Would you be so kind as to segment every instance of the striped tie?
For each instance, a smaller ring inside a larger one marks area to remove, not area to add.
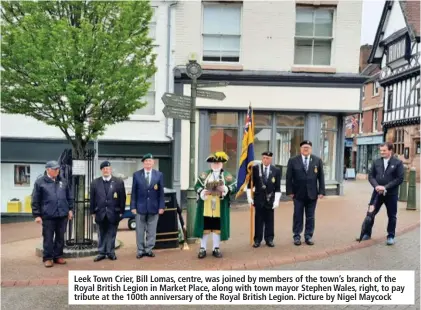
[[[305,171],[307,172],[308,170],[308,159],[306,156],[304,162]]]

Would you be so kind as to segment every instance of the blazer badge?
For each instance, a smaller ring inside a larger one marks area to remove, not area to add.
[[[158,190],[158,185],[156,183],[154,186],[155,191],[156,190]]]
[[[113,198],[118,198],[117,192],[115,192]]]
[[[314,173],[316,173],[317,175],[318,171],[317,166],[315,166],[314,169]]]
[[[271,183],[275,183],[275,177],[272,177],[271,181],[273,182]]]
[[[393,170],[394,166],[394,165],[392,165],[391,167]]]

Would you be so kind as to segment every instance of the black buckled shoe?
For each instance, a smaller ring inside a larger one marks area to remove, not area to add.
[[[115,254],[111,254],[113,255],[109,255],[108,258],[111,260],[117,260],[117,258]]]
[[[205,258],[207,254],[206,253],[206,249],[204,248],[200,248],[198,255],[198,258],[201,259]]]
[[[155,255],[152,251],[147,253],[146,252],[146,256],[151,257],[155,257]]]
[[[273,241],[267,241],[266,244],[268,247],[274,247],[275,246]]]
[[[294,245],[299,246],[301,245],[301,240],[299,239],[294,239]]]
[[[98,262],[106,258],[106,256],[104,255],[97,255],[99,256],[95,257],[94,262]]]
[[[217,258],[222,258],[222,254],[219,248],[215,248],[212,253],[213,256]]]

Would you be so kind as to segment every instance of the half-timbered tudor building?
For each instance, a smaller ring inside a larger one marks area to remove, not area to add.
[[[416,167],[417,175],[419,179],[420,151],[420,27],[420,1],[386,1],[384,7],[375,38],[372,51],[369,58],[369,63],[377,63],[381,65],[382,70],[379,83],[384,88],[383,113],[383,127],[385,141],[393,142],[395,147],[395,153],[402,159],[405,164]]]

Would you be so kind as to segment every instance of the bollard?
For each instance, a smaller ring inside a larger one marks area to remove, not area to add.
[[[415,167],[413,167],[410,169],[409,176],[408,195],[407,204],[407,210],[416,210],[416,171]]]
[[[399,201],[406,202],[408,198],[408,182],[409,170],[407,165],[404,165],[404,170],[405,174],[404,175],[404,179],[402,183],[399,188]]]

